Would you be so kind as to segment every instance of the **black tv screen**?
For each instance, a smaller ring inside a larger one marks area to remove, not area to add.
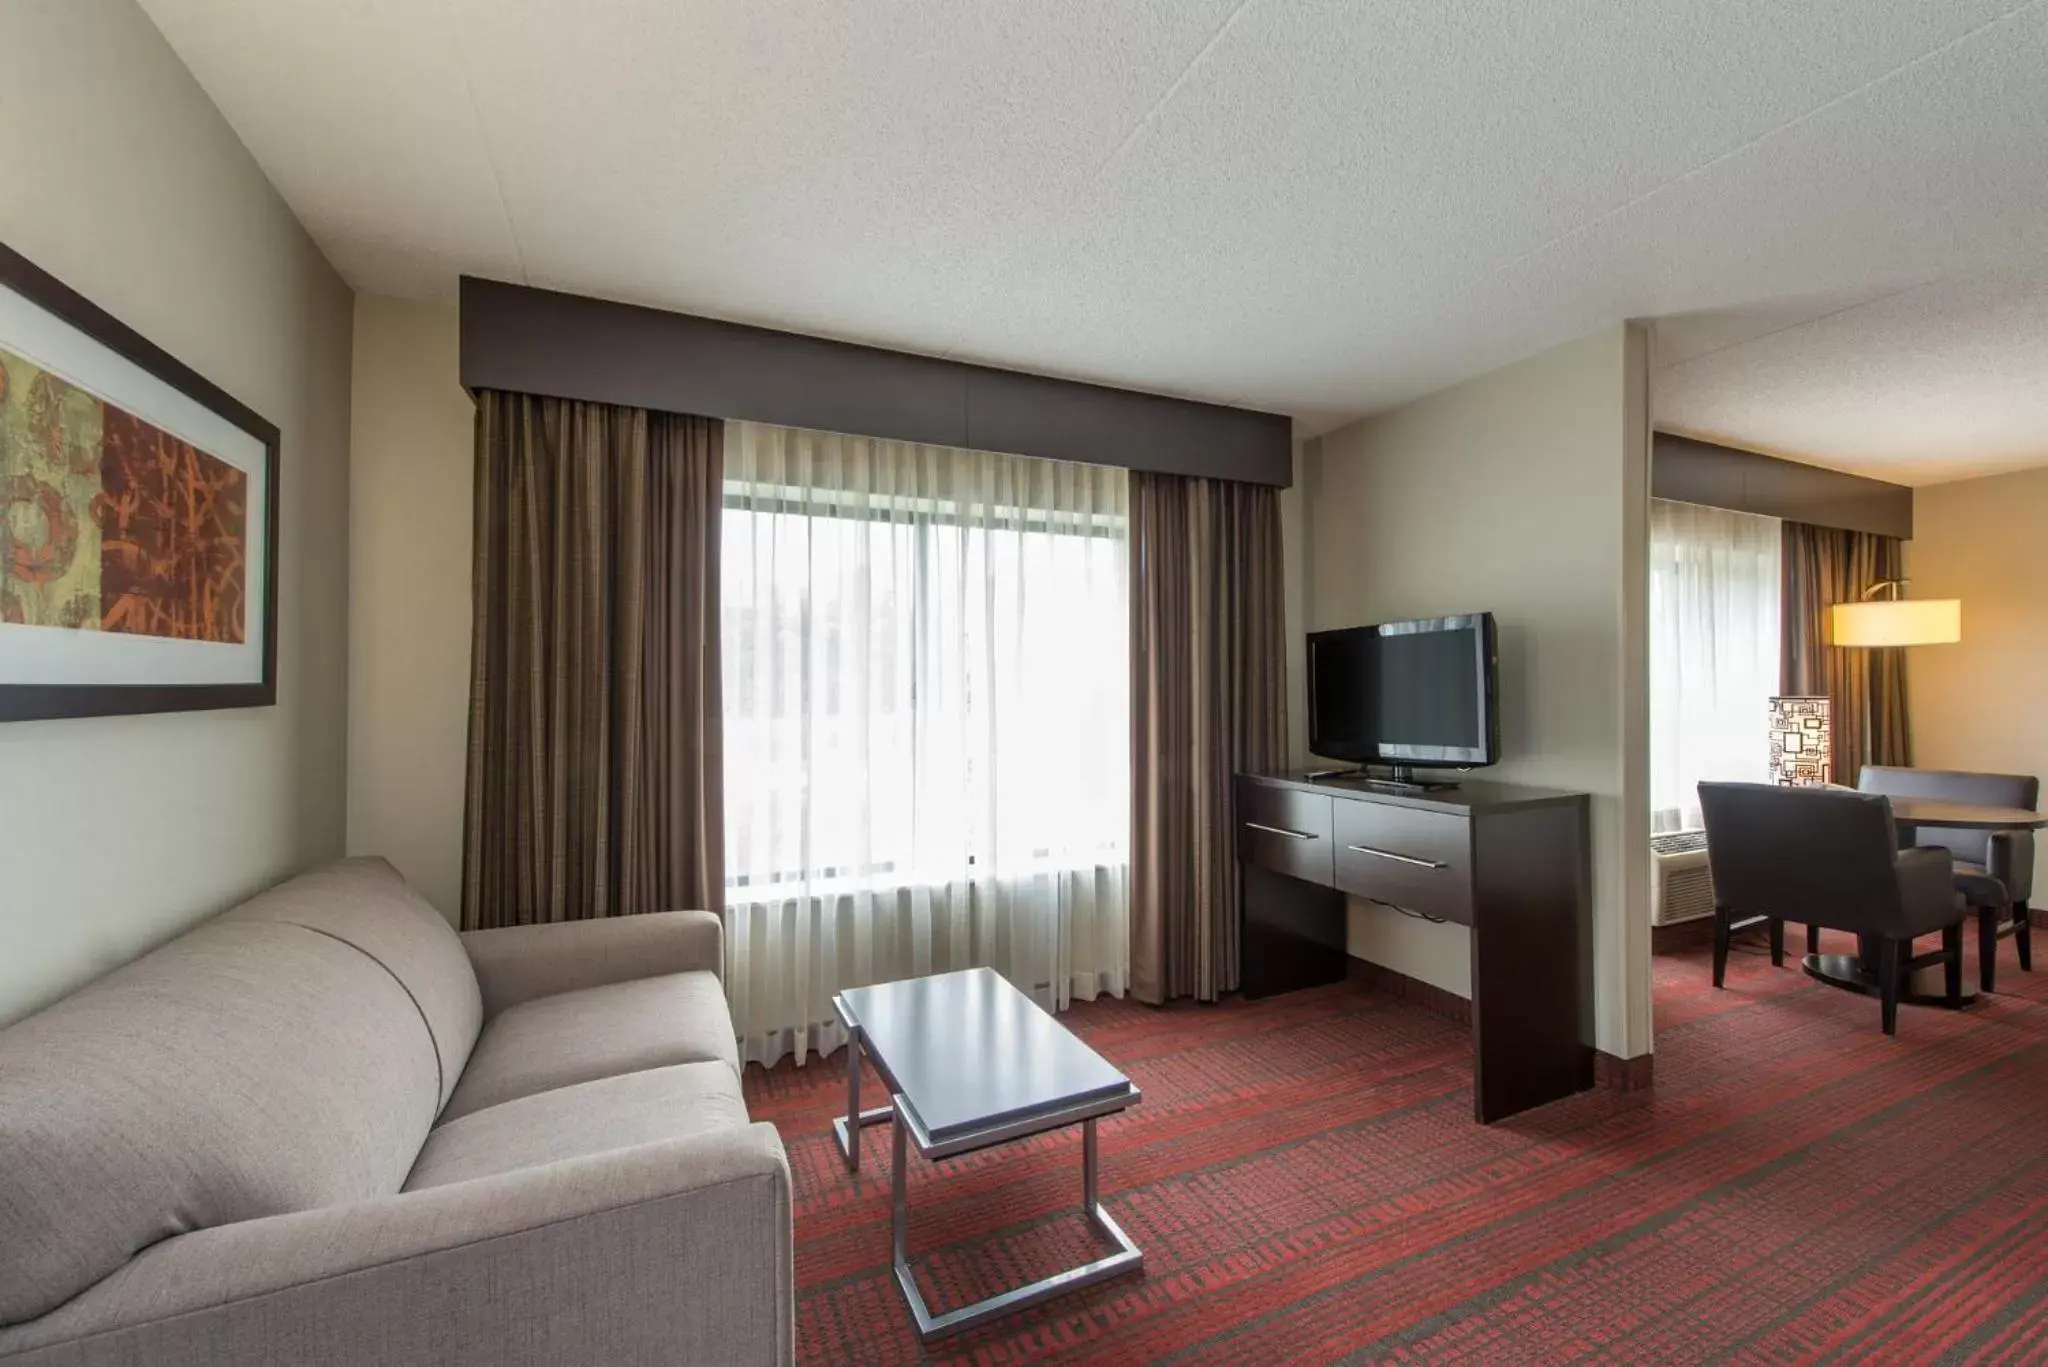
[[[1498,760],[1497,665],[1494,621],[1484,613],[1311,633],[1308,639],[1310,749],[1317,755],[1340,760],[1414,766],[1480,766]]]

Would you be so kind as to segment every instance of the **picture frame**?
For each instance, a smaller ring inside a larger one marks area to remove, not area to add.
[[[268,420],[6,244],[0,244],[0,722],[275,705],[276,701],[276,619],[279,615],[279,431]]]
[[[277,694],[280,436],[276,426],[63,282],[0,242],[0,722],[272,706]]]

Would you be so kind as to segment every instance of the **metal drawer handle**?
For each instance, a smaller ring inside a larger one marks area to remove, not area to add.
[[[1245,821],[1244,825],[1251,829],[1296,840],[1312,840],[1318,838],[1315,834],[1262,824],[1257,822]]]
[[[1376,848],[1353,844],[1346,847],[1350,851],[1402,863],[1435,870],[1446,868],[1445,862],[1424,859]]]

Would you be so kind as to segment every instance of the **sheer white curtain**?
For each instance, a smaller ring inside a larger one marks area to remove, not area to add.
[[[787,1053],[829,1052],[844,1041],[828,1003],[839,988],[973,966],[990,965],[1051,1009],[1127,985],[1129,784],[1126,476],[1122,470],[735,422],[727,423],[722,578],[728,991],[745,1058],[770,1064]]]
[[[1768,700],[1779,689],[1781,524],[1777,519],[1666,500],[1652,500],[1650,548],[1650,668],[1652,828],[1654,833],[1693,829],[1701,824],[1696,784],[1703,779],[1764,781],[1768,775]]]

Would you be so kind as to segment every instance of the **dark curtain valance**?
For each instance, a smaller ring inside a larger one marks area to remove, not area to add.
[[[1908,539],[1912,536],[1913,492],[1904,486],[1660,431],[1654,437],[1651,479],[1653,497],[1762,515],[1833,529]]]
[[[968,364],[467,277],[461,281],[461,377],[471,391],[494,389],[857,435],[1282,487],[1291,483],[1291,420],[1285,416]]]

